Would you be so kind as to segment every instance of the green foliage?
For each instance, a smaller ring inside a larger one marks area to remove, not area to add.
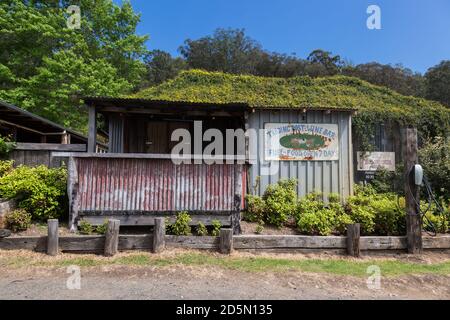
[[[431,232],[444,233],[448,232],[450,227],[450,199],[446,201],[441,197],[437,200],[439,203],[439,208],[433,201],[430,206],[427,201],[423,200],[419,203],[422,211],[426,211],[425,217],[423,219],[423,230]]]
[[[79,224],[79,230],[80,234],[88,235],[93,233],[94,232],[94,228],[91,223],[86,220],[82,219]]]
[[[0,159],[7,156],[15,147],[15,143],[11,141],[11,140],[8,136],[4,137],[0,136]]]
[[[95,232],[99,234],[104,234],[102,235],[106,234],[108,226],[108,221],[106,218],[103,223],[104,224],[99,225],[95,227]]]
[[[354,223],[361,223],[362,234],[391,235],[401,235],[405,233],[405,222],[404,199],[398,199],[398,196],[392,193],[377,193],[375,189],[370,185],[364,187],[355,184],[355,195],[348,198],[345,206],[345,210]]]
[[[444,60],[437,65],[431,68],[426,72],[425,77],[427,86],[426,87],[426,97],[433,100],[439,101],[444,104],[450,107],[450,60]]]
[[[270,185],[267,187],[262,198],[264,200],[266,209],[266,216],[265,218],[267,222],[280,228],[294,213],[296,208],[297,196],[296,187],[297,183],[295,179],[290,179],[288,180],[279,180],[276,184]]]
[[[330,108],[356,108],[359,112],[353,119],[356,133],[365,136],[370,135],[375,124],[387,121],[397,122],[401,125],[413,125],[417,127],[422,137],[444,135],[450,131],[450,110],[438,103],[400,94],[389,89],[371,84],[356,78],[341,76],[311,78],[307,76],[287,78],[268,78],[246,75],[234,75],[217,72],[209,72],[198,70],[181,71],[179,76],[158,86],[144,89],[132,97],[178,101],[184,101],[213,103],[232,103],[241,102],[255,108],[280,107],[301,108],[305,107]]]
[[[191,218],[189,214],[185,211],[183,211],[178,213],[175,222],[171,225],[170,226],[170,232],[174,234],[175,235],[191,235],[191,228],[189,225],[190,221],[191,223]]]
[[[389,171],[382,169],[376,171],[374,175],[374,179],[369,183],[377,193],[388,193],[393,192],[399,194],[399,195],[404,194],[404,168],[403,164],[397,164],[395,171]]]
[[[259,221],[256,227],[256,231],[255,229],[256,234],[261,234],[264,230],[264,223],[262,220],[260,223]]]
[[[222,226],[221,222],[218,220],[212,220],[212,226],[213,228],[211,234],[213,236],[219,236],[220,232],[220,230]]]
[[[144,43],[148,37],[136,35],[136,27],[140,19],[139,15],[134,12],[130,3],[126,1],[119,5],[110,0],[78,0],[74,2],[62,1],[34,1],[10,0],[0,2],[0,48],[7,48],[0,56],[0,99],[8,101],[63,125],[82,130],[86,129],[86,112],[79,97],[89,95],[107,95],[114,96],[127,93],[139,83],[146,70],[142,58],[147,52]],[[81,9],[81,29],[67,29],[67,7],[73,4],[79,5]]]
[[[206,236],[208,235],[208,231],[205,225],[201,222],[199,222],[197,226],[196,231],[198,236]]]
[[[23,209],[17,209],[10,212],[5,215],[5,219],[7,228],[14,232],[23,231],[28,229],[31,225],[31,218],[32,218],[30,213]]]
[[[334,201],[330,201],[327,205],[323,202],[321,193],[314,192],[309,194],[298,202],[295,214],[296,225],[300,232],[313,235],[329,235],[333,233],[345,233],[346,225],[353,222],[350,218],[344,211],[341,205],[338,201],[339,198],[333,194],[328,198]]]
[[[425,174],[432,187],[435,194],[450,199],[450,139],[446,139],[441,137],[435,137],[434,139],[425,141],[419,151],[419,160],[424,169]]]
[[[13,165],[14,161],[12,160],[0,160],[0,178],[11,171],[13,169]]]
[[[63,209],[64,205],[64,197],[66,193],[67,173],[65,168],[56,168],[50,169],[43,165],[36,167],[20,166],[10,171],[5,175],[0,178],[0,197],[8,199],[19,198],[19,207],[24,208],[27,212],[31,213],[34,220],[44,221],[50,218],[58,218]]]
[[[245,220],[247,220],[251,222],[261,222],[265,220],[266,207],[265,202],[262,198],[256,195],[251,195],[247,194],[245,198],[247,203],[247,208],[245,212],[244,211],[244,216]]]

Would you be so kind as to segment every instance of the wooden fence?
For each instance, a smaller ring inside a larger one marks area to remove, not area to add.
[[[347,252],[353,256],[355,252],[349,252],[348,241],[350,236],[314,236],[292,235],[232,235],[232,229],[222,229],[219,237],[209,236],[184,236],[164,235],[164,222],[162,218],[151,233],[146,234],[134,235],[119,234],[114,241],[114,230],[110,229],[105,236],[99,235],[84,235],[62,236],[49,232],[50,236],[14,237],[0,238],[0,249],[7,250],[25,249],[40,252],[49,252],[49,248],[57,247],[62,252],[105,252],[105,248],[108,247],[109,256],[118,251],[135,250],[150,250],[158,252],[166,247],[217,250],[223,253],[228,253],[234,250],[250,251],[254,252],[267,251],[292,252],[329,251]],[[390,250],[407,251],[407,241],[405,236],[364,236],[357,239],[360,250],[368,252]],[[423,249],[450,249],[450,235],[434,236],[423,237]],[[112,244],[105,241],[109,237],[113,237]],[[116,221],[114,229],[118,231],[118,226]],[[49,228],[56,228],[49,223]]]
[[[14,160],[14,166],[25,165],[30,166],[45,165],[52,168],[56,167],[60,167],[63,161],[67,162],[67,158],[56,157],[52,157],[51,153],[55,151],[68,152],[86,152],[86,144],[64,144],[42,143],[16,143],[16,147],[9,155],[9,159]]]

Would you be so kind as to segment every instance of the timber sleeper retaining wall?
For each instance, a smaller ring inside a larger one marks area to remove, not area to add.
[[[291,235],[234,235],[232,239],[234,250],[277,251],[294,251],[298,249],[307,250],[346,250],[346,236],[313,236]],[[64,252],[103,252],[105,244],[105,236],[99,235],[76,235],[72,236],[59,236],[59,251]],[[165,247],[172,247],[198,249],[219,250],[220,238],[211,236],[183,236],[165,235]],[[360,238],[360,247],[362,251],[399,250],[407,250],[406,236],[369,236]],[[22,249],[40,252],[47,252],[47,236],[28,236],[26,237],[12,237],[0,238],[0,250],[17,250]],[[152,250],[153,233],[135,235],[120,234],[118,238],[118,251],[135,250]],[[423,249],[450,249],[450,235],[444,235],[433,237],[423,237]]]

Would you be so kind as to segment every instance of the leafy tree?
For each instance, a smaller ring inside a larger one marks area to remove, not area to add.
[[[140,82],[146,68],[140,58],[147,52],[144,46],[147,36],[136,36],[135,30],[140,18],[133,10],[129,2],[124,2],[120,7],[111,0],[44,1],[6,0],[0,3],[0,47],[9,49],[0,52],[0,98],[67,126],[82,130],[86,128],[86,118],[79,97],[85,95],[107,95],[114,96],[128,92]],[[81,29],[69,29],[66,24],[69,14],[65,11],[69,5],[79,5],[81,9]]]
[[[160,50],[155,50],[148,53],[144,59],[145,64],[147,69],[146,75],[141,87],[146,87],[150,85],[154,85],[159,84],[169,79],[173,78],[182,70],[187,68],[186,62],[182,58],[178,57],[174,58],[168,53],[164,51]]]
[[[350,76],[354,76],[367,81],[373,84],[384,86],[396,91],[404,95],[411,95],[419,97],[423,96],[424,92],[424,79],[420,73],[416,73],[411,70],[400,65],[390,66],[392,65],[385,65],[375,62],[371,62],[369,63],[361,64],[354,66],[348,65],[343,68],[342,73]]]
[[[343,65],[343,61],[341,59],[339,55],[334,55],[330,52],[319,49],[315,49],[317,50],[312,51],[307,58],[307,60],[309,63],[307,70],[307,74],[314,77],[317,76],[321,76],[334,75],[340,72]]]
[[[425,75],[426,83],[426,97],[430,99],[438,101],[450,107],[450,60],[444,60],[437,65],[429,69],[428,70]]]
[[[180,54],[184,57],[191,68],[203,69],[209,71],[220,71],[239,74],[244,73],[254,74],[256,65],[258,62],[258,58],[262,51],[261,46],[257,42],[245,35],[244,29],[222,29],[218,28],[212,36],[208,36],[195,40],[187,39],[184,44],[179,48]]]

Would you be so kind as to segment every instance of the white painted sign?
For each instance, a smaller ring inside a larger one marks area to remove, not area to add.
[[[365,152],[357,151],[357,171],[374,171],[382,169],[389,171],[395,171],[395,152]]]
[[[265,161],[282,160],[318,160],[322,161],[327,160],[339,160],[338,124],[313,124],[297,123],[293,124],[287,123],[266,123],[264,128],[265,148]]]

